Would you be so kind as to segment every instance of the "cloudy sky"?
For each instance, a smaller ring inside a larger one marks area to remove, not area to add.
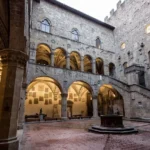
[[[119,0],[57,0],[68,5],[69,6],[70,6],[85,13],[98,19],[102,21],[103,21],[106,16],[109,16],[109,12],[114,8],[116,11],[116,5]],[[124,0],[122,0],[123,3]]]

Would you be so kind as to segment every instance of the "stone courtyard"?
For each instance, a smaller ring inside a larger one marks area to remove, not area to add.
[[[76,120],[57,122],[51,122],[41,123],[37,122],[33,123],[29,123],[25,124],[24,130],[23,132],[23,136],[20,136],[20,150],[75,150],[150,150],[150,123],[137,122],[131,121],[124,121],[124,125],[127,126],[132,126],[136,127],[139,131],[139,133],[137,134],[122,135],[102,134],[95,134],[87,131],[88,127],[93,124],[99,124],[99,120],[93,120],[89,119],[91,120]]]

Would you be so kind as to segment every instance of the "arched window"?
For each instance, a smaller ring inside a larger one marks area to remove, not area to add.
[[[148,53],[149,65],[150,63],[150,50]]]
[[[96,46],[99,50],[100,48],[101,42],[99,38],[100,37],[97,37],[96,42]]]
[[[50,24],[46,19],[42,21],[41,24],[41,31],[43,31],[49,33],[50,31]]]
[[[110,63],[109,66],[109,74],[111,77],[115,77],[115,65],[112,63]]]
[[[79,34],[77,29],[73,29],[71,33],[72,33],[72,40],[79,41]]]
[[[124,62],[123,66],[124,72],[125,75],[125,70],[127,67],[127,62]]]
[[[51,51],[49,47],[47,45],[43,44],[39,44],[37,48],[36,55],[36,62],[37,64],[46,65],[50,65],[50,55]]]

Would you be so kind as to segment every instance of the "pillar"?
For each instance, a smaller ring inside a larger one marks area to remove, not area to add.
[[[93,100],[92,98],[93,102],[93,118],[98,118],[98,96],[93,96]]]
[[[70,54],[68,52],[67,57],[67,61],[66,64],[67,62],[66,67],[68,69],[70,69]]]
[[[54,67],[54,53],[52,51],[51,56],[51,66]]]
[[[69,94],[63,93],[61,94],[62,98],[61,105],[62,103],[61,108],[61,118],[65,120],[66,118],[67,120],[67,95]]]
[[[81,56],[81,71],[84,72],[84,58],[85,57]]]
[[[95,74],[96,74],[96,62],[94,58],[92,61],[92,73]]]
[[[26,85],[23,83],[20,96],[19,110],[17,111],[19,111],[18,118],[18,129],[23,129],[24,121],[24,115],[25,105],[26,91]]]
[[[25,66],[27,61],[27,55],[23,52],[16,50],[9,49],[5,49],[0,51],[1,60],[2,64],[2,74],[1,78],[2,78],[0,85],[0,149],[5,150],[18,150],[18,141],[16,136],[17,132],[17,125],[18,113],[20,96],[20,92],[22,84],[23,75]]]

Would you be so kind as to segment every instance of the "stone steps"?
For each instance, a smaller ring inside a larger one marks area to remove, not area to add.
[[[103,134],[127,134],[138,133],[138,130],[132,127],[128,127],[118,128],[112,128],[97,126],[93,126],[89,128],[88,131],[91,132]]]

